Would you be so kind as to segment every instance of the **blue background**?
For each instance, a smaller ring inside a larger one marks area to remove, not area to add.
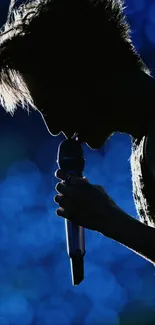
[[[71,281],[69,260],[66,251],[64,220],[56,216],[55,211],[57,207],[53,201],[56,181],[53,175],[57,167],[56,162],[57,147],[64,136],[54,138],[48,133],[40,115],[32,111],[29,117],[26,111],[18,109],[13,118],[1,108],[0,113],[0,325],[132,325],[155,325],[155,273],[153,265],[143,259],[119,244],[94,232],[86,231],[86,243],[87,253],[85,259],[85,279],[79,287],[72,287]],[[84,145],[86,164],[85,174],[92,183],[103,185],[108,192],[121,208],[133,216],[137,218],[132,196],[130,164],[131,144],[130,139],[127,135],[115,134],[100,151],[92,151]],[[155,2],[151,0],[129,0],[124,3],[128,7],[125,9],[132,31],[132,38],[135,46],[154,75],[155,63]],[[1,25],[5,22],[8,6],[8,1],[0,1],[0,19]]]

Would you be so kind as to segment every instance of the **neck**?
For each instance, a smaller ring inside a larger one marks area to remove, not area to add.
[[[120,113],[114,118],[118,122],[116,130],[122,132],[130,134],[134,138],[140,138],[146,135],[148,130],[149,124],[155,116],[154,112],[155,102],[155,79],[154,79],[142,71],[138,71],[137,75],[131,76],[128,80],[127,85],[124,84],[124,88],[121,96],[122,110],[120,108]]]

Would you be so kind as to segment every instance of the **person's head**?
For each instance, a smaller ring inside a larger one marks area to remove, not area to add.
[[[31,106],[40,112],[51,134],[56,135],[63,131],[68,137],[77,131],[84,140],[94,148],[101,146],[108,135],[116,130],[116,121],[119,115],[119,98],[121,91],[118,82],[127,70],[130,73],[138,68],[145,70],[143,63],[135,51],[130,40],[128,26],[123,17],[121,1],[109,0],[38,0],[27,2],[12,12],[11,17],[2,28],[2,34],[0,38],[0,91],[1,105],[12,114],[19,103],[24,108]],[[118,107],[111,113],[114,104]]]

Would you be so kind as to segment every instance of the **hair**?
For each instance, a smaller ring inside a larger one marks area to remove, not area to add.
[[[142,137],[142,139],[133,141],[132,146],[132,153],[130,161],[131,165],[132,176],[133,192],[133,197],[138,215],[141,221],[142,222],[148,225],[150,225],[149,220],[150,222],[149,217],[150,213],[148,203],[146,200],[146,197],[144,193],[144,182],[142,172],[141,164],[144,158],[144,154],[143,149],[144,145],[145,137]]]
[[[73,72],[83,71],[86,75],[96,73],[102,74],[105,69],[109,70],[114,68],[117,64],[117,69],[121,69],[121,65],[128,67],[129,70],[139,68],[149,74],[149,72],[136,52],[131,42],[129,27],[123,14],[123,5],[122,1],[116,0],[37,0],[27,2],[12,10],[5,23],[0,30],[0,102],[6,111],[13,115],[18,105],[25,109],[29,110],[29,105],[36,109],[35,101],[25,80],[24,75],[28,75],[30,79],[38,69],[38,76],[43,70],[49,81],[56,80],[56,77],[61,70],[65,77],[68,72],[65,67],[69,65],[73,67]]]
[[[145,149],[145,144],[146,138],[144,135],[143,137],[132,141],[132,153],[130,161],[131,163],[132,178],[133,190],[133,196],[136,208],[140,221],[147,225],[155,228],[155,202],[154,197],[155,183],[153,174],[149,164]],[[152,141],[152,138],[148,136],[148,140],[150,138]]]

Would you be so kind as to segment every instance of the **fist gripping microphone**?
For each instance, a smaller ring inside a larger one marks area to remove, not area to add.
[[[84,228],[77,225],[70,221],[66,219],[65,222],[66,229],[66,233],[67,251],[70,258],[71,271],[72,279],[72,285],[78,285],[84,278],[84,261],[85,249]],[[57,161],[59,168],[65,172],[66,176],[70,173],[82,178],[82,173],[84,169],[85,162],[82,148],[80,142],[77,137],[74,137],[69,139],[64,140],[59,146],[58,150]]]

